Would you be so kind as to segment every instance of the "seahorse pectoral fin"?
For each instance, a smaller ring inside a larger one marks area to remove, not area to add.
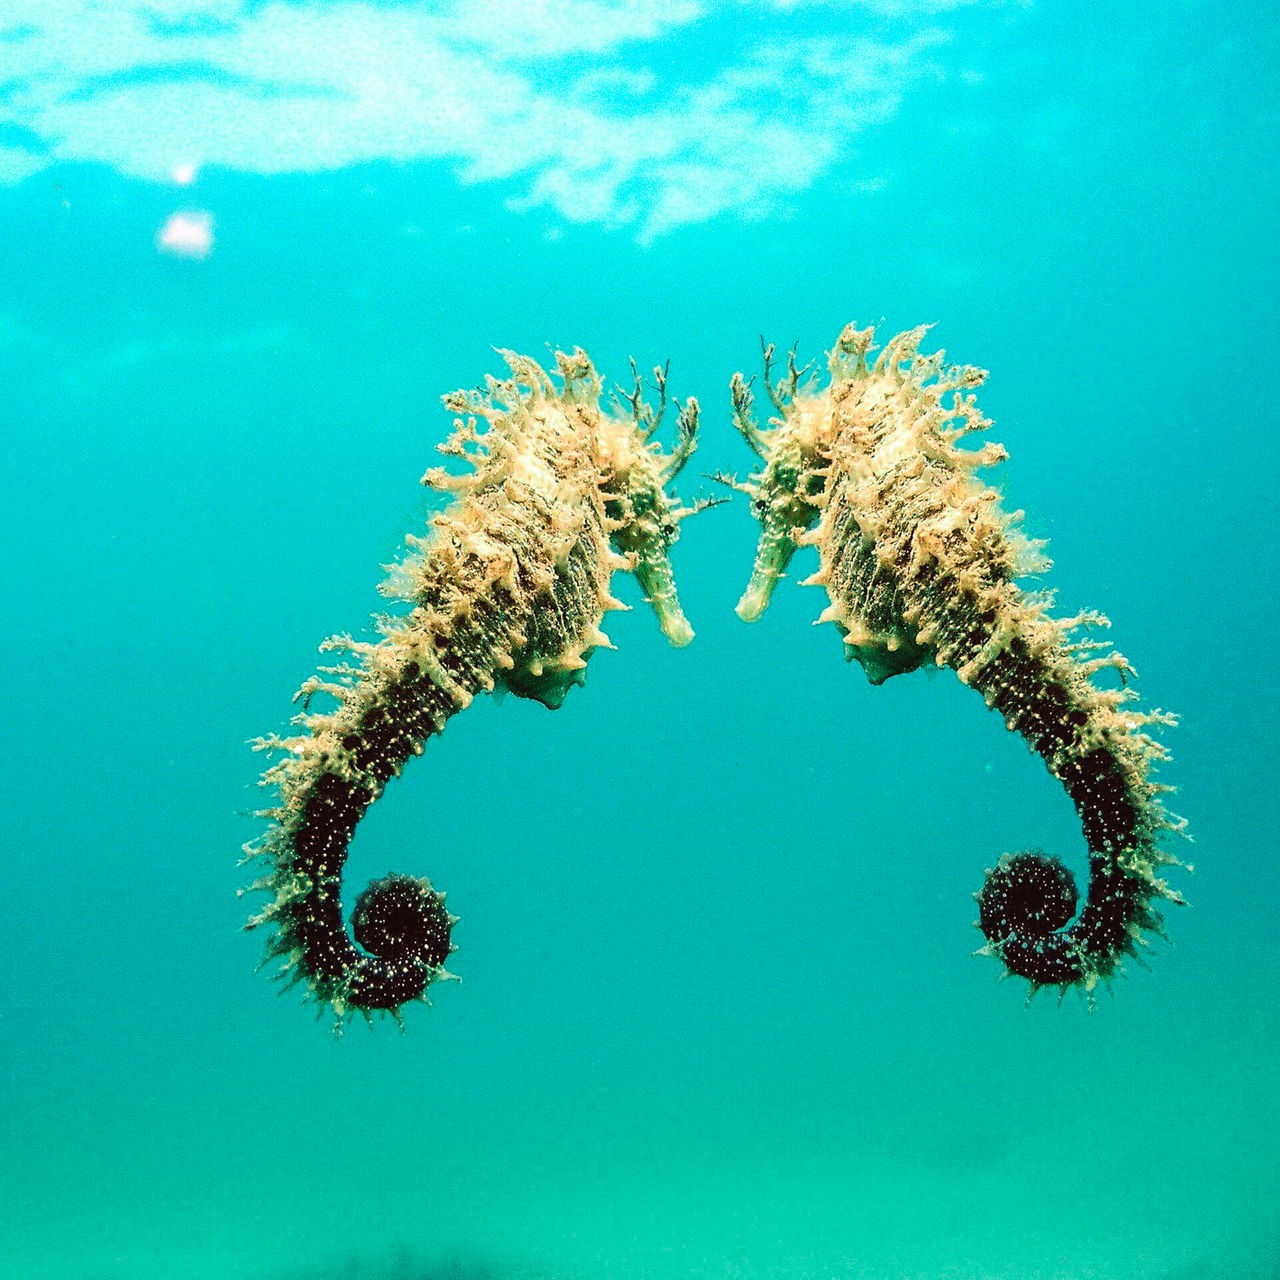
[[[910,636],[893,631],[886,633],[873,632],[855,618],[847,623],[837,621],[843,633],[846,661],[855,661],[860,665],[870,684],[878,687],[894,676],[917,671],[932,658],[932,651],[928,647],[917,644]],[[824,613],[820,621],[829,620]]]
[[[539,662],[519,664],[504,677],[503,685],[517,697],[538,702],[550,710],[558,710],[564,703],[571,689],[585,684],[585,660],[580,667],[548,667]]]

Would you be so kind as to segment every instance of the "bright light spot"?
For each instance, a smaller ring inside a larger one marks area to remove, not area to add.
[[[167,220],[157,237],[158,250],[177,256],[198,259],[206,258],[211,251],[213,240],[213,215],[206,211],[187,211],[175,213]]]
[[[197,166],[191,162],[183,162],[174,167],[171,172],[171,177],[174,183],[181,186],[187,186],[194,182],[198,172]]]

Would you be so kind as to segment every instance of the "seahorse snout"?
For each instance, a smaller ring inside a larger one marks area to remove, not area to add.
[[[759,619],[768,607],[775,587],[784,576],[797,547],[791,535],[795,521],[789,517],[785,527],[775,508],[770,507],[762,516],[762,530],[749,583],[736,607],[736,613],[743,621],[753,622]]]
[[[670,562],[666,554],[653,550],[638,560],[634,570],[635,576],[647,600],[653,609],[663,634],[673,646],[682,647],[693,641],[694,632],[683,611],[677,595]]]

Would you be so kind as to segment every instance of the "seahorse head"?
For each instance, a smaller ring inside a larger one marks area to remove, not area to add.
[[[621,397],[630,411],[629,418],[601,412],[598,427],[598,452],[601,490],[612,544],[635,576],[667,639],[679,647],[692,641],[694,633],[679,604],[669,554],[678,537],[680,522],[697,509],[683,506],[667,488],[695,450],[699,403],[691,397],[678,408],[676,447],[668,455],[651,438],[660,425],[666,402],[666,370],[661,368],[654,371],[660,401],[656,412],[643,402],[639,378],[631,394]]]
[[[694,634],[680,607],[669,557],[682,520],[699,508],[685,508],[667,488],[694,450],[699,406],[692,397],[679,407],[676,445],[669,455],[650,439],[660,426],[667,400],[665,367],[654,371],[659,400],[656,410],[645,403],[638,375],[632,392],[618,391],[613,406],[602,406],[603,380],[583,349],[553,353],[560,385],[534,359],[499,349],[513,372],[510,380],[489,379],[486,392],[457,392],[444,398],[446,406],[469,418],[482,417],[494,428],[495,439],[477,437],[460,416],[454,439],[479,444],[478,457],[470,457],[454,444],[445,448],[484,468],[487,483],[503,484],[514,468],[510,455],[518,455],[517,471],[581,514],[581,504],[601,504],[604,525],[616,557],[609,569],[624,568],[635,575],[667,638],[675,645],[689,644]],[[470,487],[434,468],[425,479],[435,487]]]
[[[759,618],[806,532],[817,523],[839,479],[879,483],[909,463],[921,469],[930,459],[960,475],[1002,460],[1005,452],[997,445],[964,452],[953,448],[958,437],[990,426],[967,392],[980,385],[986,373],[966,366],[943,367],[943,352],[921,357],[917,347],[929,329],[926,325],[894,336],[873,360],[875,330],[850,324],[843,330],[828,357],[829,385],[824,389],[802,384],[811,366],[797,367],[793,353],[788,356],[786,376],[774,381],[771,376],[774,347],[764,348],[764,386],[778,415],[763,429],[753,420],[750,382],[738,374],[730,384],[735,424],[762,461],[762,470],[737,488],[749,493],[761,531],[752,578],[736,610],[746,622]]]
[[[816,523],[825,486],[831,434],[831,417],[825,397],[796,394],[796,385],[801,373],[792,366],[791,378],[778,388],[769,385],[770,395],[782,416],[771,420],[771,428],[759,429],[751,415],[752,398],[749,385],[740,374],[735,376],[731,390],[736,425],[763,462],[761,471],[737,487],[749,495],[752,510],[762,529],[750,581],[735,610],[744,621],[756,621],[768,606],[773,590],[786,571],[804,533]]]

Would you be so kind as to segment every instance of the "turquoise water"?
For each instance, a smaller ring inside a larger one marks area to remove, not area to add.
[[[0,877],[0,1275],[13,1280],[579,1280],[1275,1280],[1280,1274],[1280,1133],[1274,663],[1280,16],[1271,5],[698,4],[576,0],[563,5],[123,4],[0,3],[0,518],[7,659]],[[948,672],[870,687],[817,617],[821,593],[784,582],[764,620],[748,628],[731,611],[749,572],[756,531],[742,499],[687,522],[674,561],[695,644],[672,650],[644,608],[609,618],[613,642],[561,710],[482,698],[392,786],[358,831],[348,884],[393,870],[428,875],[451,895],[460,983],[433,987],[434,1005],[340,1038],[259,972],[237,851],[260,831],[253,737],[283,728],[323,636],[364,627],[385,565],[428,511],[418,480],[451,422],[437,397],[500,369],[493,349],[583,345],[614,378],[670,358],[672,390],[703,403],[702,447],[678,485],[686,499],[715,491],[705,473],[750,468],[728,414],[728,377],[758,366],[760,335],[818,357],[847,322],[883,319],[888,332],[928,320],[952,357],[993,371],[981,399],[1011,457],[1000,483],[1050,549],[1061,610],[1105,609],[1148,703],[1179,712],[1166,779],[1195,836],[1167,944],[1098,1003],[1037,997],[978,957],[972,893],[1000,851],[1037,845],[1084,864],[1071,807],[1035,758]]]

